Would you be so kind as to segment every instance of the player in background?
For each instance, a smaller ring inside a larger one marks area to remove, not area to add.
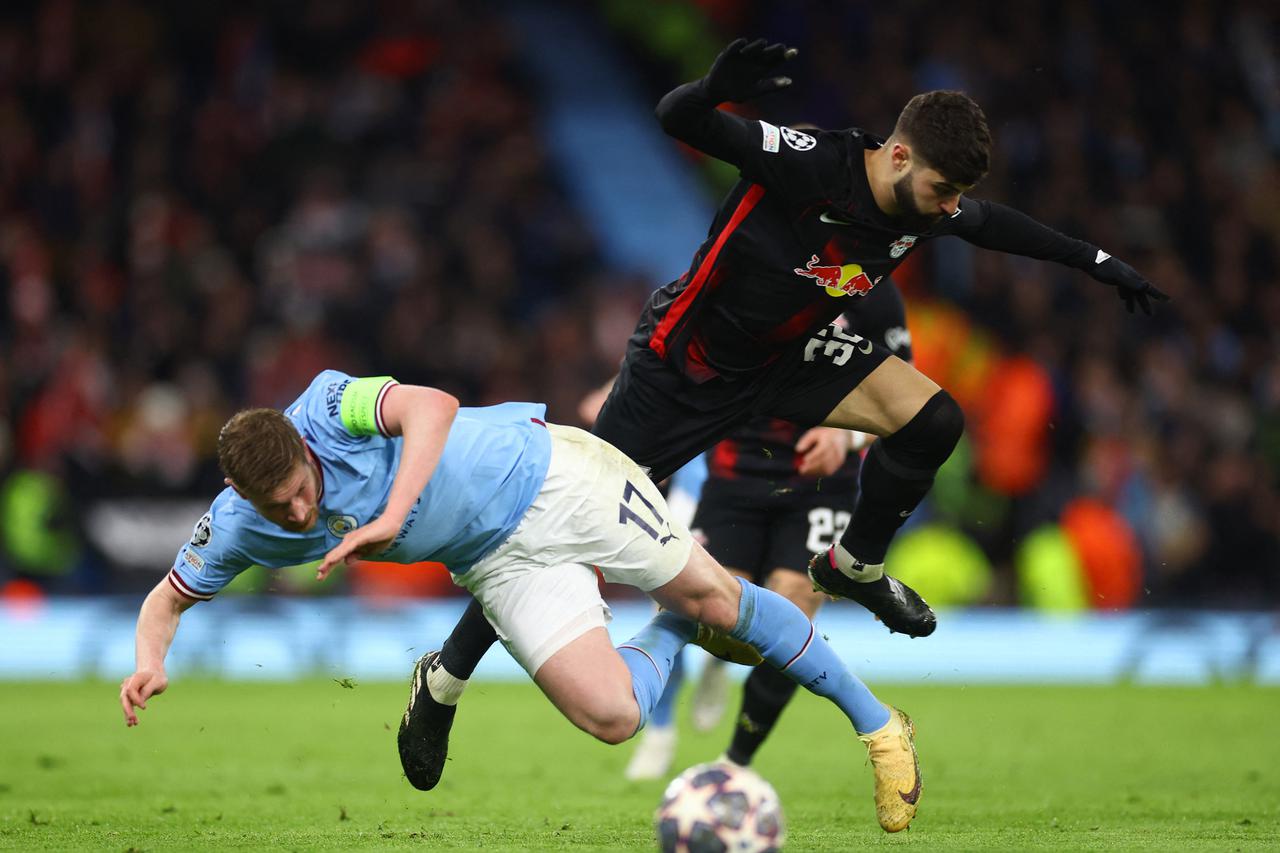
[[[692,524],[694,537],[729,571],[782,594],[813,619],[826,596],[814,589],[805,572],[810,558],[837,542],[850,516],[848,509],[856,496],[858,468],[866,434],[816,427],[806,431],[784,421],[761,417],[732,433],[708,453],[709,470]],[[795,692],[793,683],[771,666],[759,664],[746,679],[732,740],[723,758],[748,766]],[[858,333],[910,363],[912,354],[903,301],[893,281],[887,280],[862,299],[853,302],[840,319],[845,330]],[[656,716],[639,738],[624,774],[628,779],[661,779],[670,771],[678,738],[673,715]],[[695,688],[690,715],[695,730],[708,731],[719,723],[727,697],[728,677],[724,659],[708,658]],[[674,703],[679,686],[674,673],[658,708]]]
[[[810,578],[822,591],[859,602],[891,630],[924,637],[936,628],[935,614],[916,593],[885,573],[884,557],[895,533],[920,503],[963,432],[964,415],[950,394],[884,347],[832,325],[847,300],[865,298],[918,244],[952,234],[980,247],[1061,263],[1114,288],[1130,312],[1167,298],[1129,265],[1085,241],[1066,236],[1011,208],[966,196],[988,172],[991,138],[982,109],[962,92],[936,91],[917,95],[906,104],[887,140],[859,128],[811,133],[749,120],[718,109],[719,103],[744,101],[791,85],[782,68],[797,52],[783,45],[737,39],[720,54],[705,77],[679,86],[663,98],[655,111],[665,131],[694,148],[738,167],[742,177],[722,204],[687,273],[652,295],[630,340],[620,375],[592,430],[660,480],[748,420],[761,414],[810,427],[821,425],[878,435],[860,469],[858,497],[841,539],[809,565]],[[495,637],[478,606],[471,606],[441,649],[442,666],[462,686]],[[454,709],[442,704],[432,712],[430,751],[443,763]]]
[[[883,704],[845,667],[803,613],[783,597],[730,575],[673,519],[655,484],[621,452],[585,431],[543,422],[543,405],[523,403],[463,409],[451,395],[435,389],[400,385],[389,377],[359,379],[325,370],[287,410],[249,409],[232,416],[219,434],[218,454],[227,482],[168,573],[145,599],[137,621],[137,670],[121,682],[120,703],[128,726],[137,725],[136,710],[167,687],[164,661],[185,609],[212,596],[251,564],[275,569],[321,559],[316,578],[322,581],[335,565],[368,556],[399,563],[442,562],[483,607],[509,651],[568,720],[605,743],[621,743],[643,728],[682,647],[689,642],[747,647],[842,709],[874,758],[876,814],[885,831],[903,830],[914,817],[921,789],[911,723],[904,714]],[[614,649],[605,627],[610,614],[599,593],[596,567],[606,579],[644,589],[664,608],[636,637]],[[428,654],[416,664],[410,699],[401,728],[400,745],[419,742],[413,735],[418,700],[437,679],[436,654]],[[402,748],[401,759],[410,775],[421,769]]]

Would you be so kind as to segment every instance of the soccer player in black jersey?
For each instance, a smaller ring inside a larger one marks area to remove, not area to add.
[[[1068,237],[1006,206],[965,196],[988,171],[991,139],[981,108],[961,92],[936,91],[917,95],[902,109],[892,134],[883,140],[861,129],[805,132],[739,117],[716,108],[787,87],[792,81],[781,73],[795,49],[738,39],[721,53],[706,76],[670,91],[657,106],[657,116],[668,134],[739,168],[742,178],[723,202],[687,273],[652,296],[631,339],[622,370],[593,430],[661,479],[737,427],[762,414],[810,427],[819,424],[880,435],[862,465],[858,498],[843,537],[809,567],[814,586],[868,607],[889,629],[923,637],[933,631],[937,621],[923,599],[884,572],[883,557],[894,534],[923,498],[963,431],[963,413],[948,393],[883,347],[831,325],[846,300],[863,298],[923,241],[953,234],[977,246],[1065,264],[1115,288],[1130,311],[1167,297],[1128,265],[1096,246]],[[444,669],[464,680],[496,637],[474,604],[441,650]],[[445,745],[437,734],[401,746],[437,756],[442,767]],[[452,706],[421,729],[447,733]]]
[[[691,527],[701,543],[724,567],[788,598],[812,619],[826,597],[813,589],[805,570],[812,556],[833,546],[847,524],[857,491],[859,456],[850,440],[863,434],[817,427],[807,431],[789,422],[762,416],[733,431],[708,452],[708,473]],[[794,694],[794,683],[772,666],[757,665],[744,683],[741,706],[726,758],[740,765],[748,765]],[[884,280],[864,298],[844,301],[849,306],[836,322],[841,328],[883,346],[903,361],[913,361],[903,299],[890,278]],[[655,727],[652,718],[637,744],[627,771],[629,779],[659,778],[669,772],[676,745],[675,726]],[[723,661],[709,659],[694,698],[693,725],[704,730],[714,726],[720,714],[711,684],[726,688]],[[665,689],[679,689],[674,677]]]

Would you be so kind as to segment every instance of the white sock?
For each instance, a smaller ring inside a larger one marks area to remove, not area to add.
[[[669,740],[674,741],[676,735],[676,731],[673,724],[658,726],[647,726],[642,733],[642,739],[652,739],[658,741]]]
[[[467,684],[467,680],[455,678],[441,665],[428,669],[427,682],[429,691],[432,697],[439,703],[445,705],[456,705]]]
[[[833,547],[831,552],[834,557],[836,567],[844,574],[857,582],[867,583],[880,580],[884,574],[884,563],[870,564],[858,560],[840,543],[836,543]]]

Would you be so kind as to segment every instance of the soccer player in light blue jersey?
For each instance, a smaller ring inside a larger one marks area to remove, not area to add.
[[[610,445],[582,430],[545,423],[541,404],[511,403],[485,408],[459,408],[457,399],[437,389],[397,384],[391,377],[357,378],[325,370],[285,412],[257,408],[235,414],[219,434],[218,453],[227,482],[169,572],[147,597],[138,616],[136,671],[122,682],[120,700],[127,725],[137,725],[136,710],[168,686],[163,663],[185,609],[212,596],[251,564],[279,568],[322,559],[316,574],[321,581],[337,564],[368,556],[395,562],[439,561],[479,601],[503,644],[571,723],[605,742],[621,743],[643,728],[668,679],[676,653],[690,641],[727,650],[746,646],[804,687],[835,702],[867,745],[875,769],[877,817],[888,832],[904,829],[915,815],[921,787],[910,719],[882,703],[848,670],[802,612],[783,597],[730,575],[695,542],[642,469]],[[615,649],[605,628],[609,617],[593,567],[607,579],[646,590],[664,609],[638,635]],[[455,703],[461,690],[425,656],[418,664],[399,742],[406,774],[416,786],[414,706],[423,695]]]

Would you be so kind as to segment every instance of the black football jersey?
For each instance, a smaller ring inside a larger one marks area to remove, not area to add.
[[[804,430],[791,422],[769,417],[758,417],[734,431],[708,453],[708,475],[715,480],[735,480],[735,491],[752,490],[765,494],[784,493],[791,490],[809,492],[816,487],[812,477],[801,477],[798,473],[800,458],[794,447]],[[887,279],[865,297],[851,302],[850,308],[835,321],[846,330],[884,346],[904,360],[912,360],[911,340],[907,326],[903,299],[891,280]],[[852,454],[841,469],[823,480],[822,488],[829,491],[852,490],[859,466],[857,455]]]
[[[865,167],[865,152],[881,147],[882,140],[860,129],[802,131],[746,119],[715,109],[695,82],[668,93],[657,110],[665,130],[696,148],[739,167],[741,177],[718,210],[708,234],[684,276],[653,293],[631,340],[631,347],[646,347],[696,382],[739,379],[772,363],[784,350],[815,333],[876,289],[922,241],[952,233],[981,246],[1084,267],[1094,262],[1095,247],[1060,234],[1011,209],[994,203],[962,197],[954,215],[935,220],[926,231],[913,231],[882,212],[874,200]]]

